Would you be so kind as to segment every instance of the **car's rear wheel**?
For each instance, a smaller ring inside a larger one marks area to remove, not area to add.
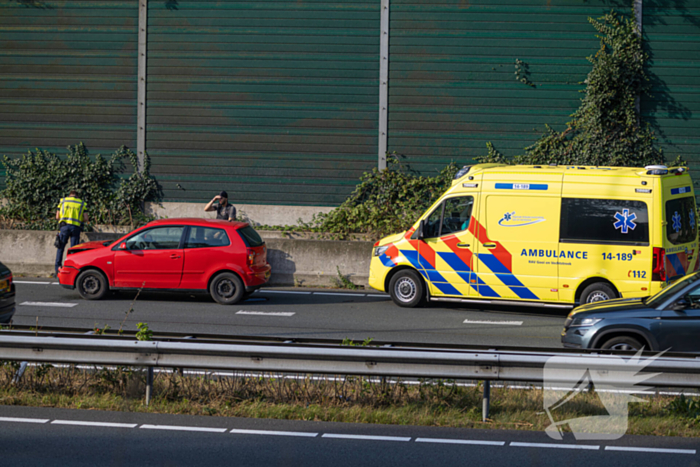
[[[211,297],[220,304],[227,305],[235,304],[241,300],[245,292],[245,288],[243,283],[239,277],[235,274],[226,272],[218,274],[211,282],[209,290]]]
[[[412,308],[418,306],[423,303],[425,295],[425,289],[423,280],[416,271],[410,269],[406,269],[400,271],[393,276],[389,283],[389,292],[392,299],[398,306]]]
[[[76,280],[76,287],[82,298],[89,300],[98,300],[104,298],[109,291],[109,287],[106,277],[100,271],[94,270],[86,270],[79,274]]]
[[[606,350],[627,351],[637,351],[643,348],[643,345],[639,341],[634,338],[626,336],[618,336],[610,339],[604,342],[601,348]]]
[[[617,298],[617,295],[611,286],[603,282],[597,282],[586,287],[581,294],[580,303],[585,304]]]

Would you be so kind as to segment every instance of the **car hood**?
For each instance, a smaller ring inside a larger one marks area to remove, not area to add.
[[[403,239],[406,233],[405,231],[400,233],[399,233],[388,236],[383,238],[379,241],[377,246],[382,246],[400,241],[402,239]]]
[[[100,241],[93,241],[80,244],[74,246],[69,249],[69,252],[74,253],[87,250],[93,250],[99,248],[104,248],[114,242],[112,241],[107,241],[104,240]]]
[[[576,308],[570,314],[577,314],[582,312],[593,313],[603,313],[616,312],[639,309],[647,306],[644,303],[644,299],[638,298],[633,298],[629,299],[616,299],[597,302],[583,305]]]

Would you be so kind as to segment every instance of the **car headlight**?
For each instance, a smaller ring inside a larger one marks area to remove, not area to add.
[[[570,325],[570,327],[575,327],[592,326],[596,324],[601,321],[602,321],[602,318],[574,318]]]
[[[386,246],[382,246],[376,247],[374,249],[374,256],[379,256],[385,253],[389,247],[391,245],[384,245]]]

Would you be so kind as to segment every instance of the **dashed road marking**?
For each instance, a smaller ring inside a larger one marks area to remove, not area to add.
[[[101,427],[133,428],[134,428],[139,424],[131,423],[122,423],[100,422],[83,421],[67,420],[55,420],[51,422],[51,424],[62,425],[90,426]]]
[[[501,446],[505,446],[505,441],[496,441],[476,440],[454,439],[425,438],[416,438],[415,442],[429,443],[450,444],[480,445]]]
[[[465,319],[462,324],[473,324],[496,325],[510,325],[519,326],[523,324],[523,321],[504,321],[482,320],[473,320]]]
[[[258,293],[269,293],[290,294],[300,294],[309,295],[313,292],[301,291],[285,291],[265,290],[258,290]]]
[[[153,425],[145,424],[140,426],[141,429],[163,430],[180,431],[205,432],[212,432],[223,433],[229,430],[226,428],[220,428],[198,427],[181,426],[169,425]]]
[[[697,450],[693,449],[679,449],[657,448],[634,447],[620,446],[606,446],[605,449],[607,451],[614,451],[637,452],[667,453],[674,454],[688,454],[695,455]]]
[[[63,425],[116,428],[135,428],[155,430],[200,432],[262,435],[316,438],[320,433],[308,432],[262,430],[235,429],[170,425],[159,425],[128,423],[101,422],[78,420],[57,420],[17,417],[0,417],[0,422],[12,422],[42,424]],[[686,454],[694,455],[698,452],[694,449],[684,449],[620,446],[605,446],[604,451],[633,452],[643,452],[669,454]],[[463,445],[506,446],[506,442],[500,441],[433,438],[420,438],[415,438],[415,443],[430,443]],[[381,436],[329,433],[321,434],[321,438],[379,441],[389,441],[410,442],[412,437]],[[586,450],[595,450],[602,451],[599,445],[581,445],[569,444],[509,442],[507,446],[516,447],[544,448]]]
[[[26,418],[4,417],[0,417],[0,422],[9,422],[32,423],[43,424],[51,421],[48,419],[42,419]]]
[[[405,437],[383,436],[360,435],[344,434],[339,434],[327,433],[322,435],[323,438],[347,439],[360,440],[369,440],[392,441],[396,441],[407,442],[411,440],[411,437]]]
[[[509,446],[518,447],[524,447],[547,448],[569,449],[592,450],[599,450],[600,446],[596,445],[581,445],[565,444],[543,443],[531,443],[515,442],[511,442]]]
[[[248,434],[261,435],[284,436],[307,437],[314,437],[318,436],[318,433],[306,432],[276,431],[259,430],[237,429],[231,429],[229,433],[236,434]]]
[[[290,317],[296,314],[293,312],[274,312],[254,311],[241,310],[236,313],[238,315],[250,315],[273,316],[279,316]]]
[[[20,303],[21,306],[27,306],[50,307],[59,307],[70,308],[78,305],[78,303],[54,302],[34,302],[29,301]]]
[[[13,280],[14,283],[19,284],[35,284],[46,285],[50,285],[53,283],[52,282],[32,281],[25,281]]]
[[[343,293],[337,292],[339,293],[333,292],[313,292],[313,295],[318,295],[337,296],[341,296],[360,297],[364,297],[368,294],[358,293]]]

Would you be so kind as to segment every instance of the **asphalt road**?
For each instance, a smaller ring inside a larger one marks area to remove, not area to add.
[[[298,338],[350,339],[360,341],[369,338],[384,341],[426,343],[523,346],[561,348],[560,335],[567,311],[526,307],[467,308],[459,305],[433,303],[427,308],[409,309],[396,307],[387,295],[366,291],[361,292],[323,289],[291,289],[272,288],[259,290],[247,300],[232,306],[217,305],[208,295],[193,295],[186,293],[142,292],[133,306],[134,310],[127,318],[124,329],[135,330],[137,322],[146,322],[153,331]],[[17,278],[17,311],[14,324],[34,326],[38,320],[39,326],[89,328],[109,326],[118,330],[134,299],[135,292],[116,293],[101,301],[85,301],[74,291],[65,289],[45,278]]]
[[[619,440],[578,442],[573,439],[554,441],[541,432],[457,429],[453,428],[380,425],[151,414],[0,406],[0,429],[3,433],[0,454],[3,465],[40,466],[93,466],[97,465],[182,466],[200,465],[341,467],[372,466],[478,465],[483,466],[582,466],[609,465],[642,467],[662,465],[697,466],[699,441],[691,438],[626,436]]]

